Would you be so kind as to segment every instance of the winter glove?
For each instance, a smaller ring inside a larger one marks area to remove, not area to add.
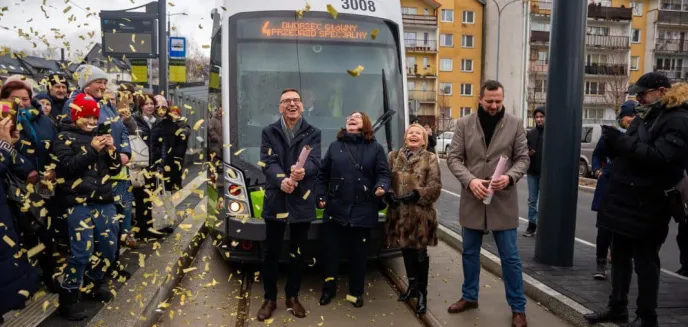
[[[393,191],[390,191],[385,194],[385,200],[389,207],[394,208],[398,207],[400,203],[398,199]]]
[[[406,204],[414,204],[418,202],[420,198],[420,193],[416,190],[412,190],[405,195],[398,199],[403,203]]]

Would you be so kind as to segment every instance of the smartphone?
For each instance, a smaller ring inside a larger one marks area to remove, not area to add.
[[[0,120],[4,119],[7,117],[11,117],[11,120],[13,124],[13,126],[11,130],[13,133],[16,129],[17,121],[16,116],[17,118],[16,108],[15,110],[16,105],[15,103],[8,101],[0,101]]]
[[[103,123],[99,124],[96,130],[96,136],[110,135],[111,133],[111,125],[108,123]]]

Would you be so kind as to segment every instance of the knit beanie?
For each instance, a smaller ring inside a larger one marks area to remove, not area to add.
[[[79,88],[83,90],[85,88],[94,81],[99,80],[109,80],[108,74],[99,68],[92,65],[82,65],[77,68],[75,73],[78,82]]]
[[[17,74],[11,76],[7,78],[4,84],[7,84],[11,82],[20,82],[24,84],[29,91],[29,96],[33,98],[33,87],[32,80],[22,75]]]
[[[80,93],[82,94],[77,95],[70,106],[71,112],[71,116],[74,122],[78,121],[81,118],[92,116],[99,117],[100,110],[98,102],[94,98],[84,93]]]
[[[168,103],[166,99],[163,95],[156,95],[155,97],[154,95],[155,103],[156,101],[158,107],[168,107],[169,109]]]

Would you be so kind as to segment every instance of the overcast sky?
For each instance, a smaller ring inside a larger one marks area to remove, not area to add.
[[[98,12],[102,10],[121,10],[136,7],[150,2],[150,0],[20,0],[0,0],[0,8],[7,7],[0,17],[0,47],[7,46],[19,50],[34,50],[32,42],[18,37],[17,29],[22,29],[23,33],[28,33],[32,27],[40,35],[46,35],[49,42],[53,43],[53,47],[64,47],[62,39],[56,40],[51,29],[58,29],[60,33],[65,35],[65,39],[70,43],[71,48],[69,52],[74,55],[79,48],[85,53],[89,50],[92,42],[101,43],[100,17],[91,14],[88,18],[86,9],[90,7],[90,12]],[[171,24],[177,28],[173,35],[177,33],[188,38],[186,42],[192,42],[199,46],[210,44],[210,36],[212,25],[210,14],[215,1],[211,0],[173,0],[168,2],[168,12],[172,14],[177,13],[185,13],[189,16],[177,15],[171,17]],[[35,37],[37,49],[47,49],[46,45]],[[45,9],[49,18],[41,11],[41,5]],[[208,55],[210,49],[202,49]],[[69,19],[73,14],[74,18],[70,23]],[[64,12],[70,5],[70,11]],[[89,37],[88,32],[92,34],[94,38]],[[82,40],[79,36],[83,36],[87,40]],[[4,27],[11,28],[8,32]]]

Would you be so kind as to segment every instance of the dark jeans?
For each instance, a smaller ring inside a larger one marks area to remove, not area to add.
[[[157,180],[153,179],[146,179],[144,187],[136,188],[133,189],[133,193],[135,200],[135,219],[136,225],[139,229],[138,233],[144,235],[149,234],[148,230],[153,227],[152,218],[153,203],[145,200],[151,198],[145,191],[145,189],[152,191],[156,189]]]
[[[607,260],[607,255],[612,242],[612,237],[613,233],[607,229],[599,228],[598,229],[596,240],[596,259],[601,260]]]
[[[265,294],[263,299],[276,301],[277,295],[277,281],[279,270],[279,259],[284,239],[284,234],[288,223],[270,220],[265,220],[266,228],[266,235],[262,273]],[[295,223],[289,224],[290,235],[289,248],[290,258],[289,269],[285,291],[287,297],[296,297],[299,293],[305,262],[304,258],[307,258],[305,248],[308,238],[308,233],[311,224],[309,223]]]
[[[637,309],[636,313],[639,317],[650,320],[656,319],[656,315],[660,270],[660,259],[658,253],[667,236],[668,230],[668,225],[666,229],[642,239],[633,239],[621,234],[614,233],[612,237],[612,252],[613,256],[612,275],[612,292],[609,303],[610,308],[617,310],[626,310],[628,303],[628,294],[634,268],[638,277],[637,281],[638,285]]]
[[[165,177],[169,178],[169,181],[165,183],[165,187],[167,191],[171,191],[173,193],[178,190],[182,190],[183,180],[182,182],[183,168],[184,162],[183,158],[176,158],[168,164],[170,171],[164,173]]]
[[[676,239],[680,252],[680,262],[682,266],[688,267],[688,223],[680,223],[678,229],[678,233]]]
[[[346,247],[349,252],[349,295],[360,297],[364,294],[367,253],[367,245],[366,241],[369,237],[371,228],[353,227],[343,226],[336,222],[325,222],[322,226],[323,254],[321,261],[323,262],[324,278],[323,291],[334,296],[336,293],[339,270],[339,265],[342,248]]]

